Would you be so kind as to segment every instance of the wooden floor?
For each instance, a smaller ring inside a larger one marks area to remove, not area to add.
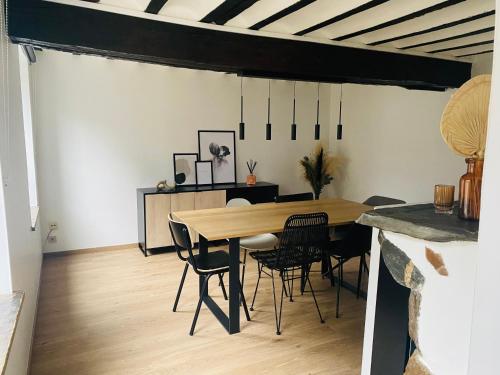
[[[365,302],[346,290],[341,291],[341,319],[335,319],[336,290],[329,287],[329,282],[320,278],[318,273],[313,274],[312,280],[326,324],[320,324],[310,293],[296,297],[294,303],[284,302],[282,336],[276,336],[270,279],[262,279],[251,322],[247,322],[242,312],[241,333],[229,336],[206,307],[202,308],[194,336],[188,335],[197,300],[197,280],[191,269],[188,274],[177,313],[171,311],[183,265],[174,253],[159,254],[146,258],[136,249],[89,254],[81,254],[44,259],[38,315],[32,356],[31,375],[126,374],[204,374],[323,374],[348,375],[360,373]],[[256,265],[251,260],[247,269],[245,288],[247,299],[251,301],[256,280]],[[214,278],[209,292],[219,304],[225,305],[217,282]],[[345,268],[345,279],[355,280],[358,266],[354,263]]]

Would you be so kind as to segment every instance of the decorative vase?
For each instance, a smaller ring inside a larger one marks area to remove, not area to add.
[[[255,185],[256,183],[256,175],[252,174],[248,175],[247,174],[246,180],[246,184],[249,185]]]
[[[480,216],[481,190],[484,159],[470,158],[466,158],[467,168],[467,173],[461,177],[459,187],[459,217],[463,219],[474,220],[479,220]]]

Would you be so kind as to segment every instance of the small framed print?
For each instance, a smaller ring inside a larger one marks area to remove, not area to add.
[[[195,161],[196,183],[198,185],[211,185],[214,183],[213,176],[213,162],[210,160],[206,161]]]
[[[174,169],[174,177],[176,185],[189,186],[196,186],[196,170],[195,172],[196,163],[198,160],[198,154],[194,153],[173,153]]]

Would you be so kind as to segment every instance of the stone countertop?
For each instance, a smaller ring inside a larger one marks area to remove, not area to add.
[[[9,353],[20,312],[24,297],[24,292],[13,292],[12,294],[0,295],[0,374],[4,374],[5,369]]]
[[[477,241],[478,235],[479,222],[460,219],[458,216],[458,207],[454,208],[453,214],[443,214],[435,213],[434,204],[419,204],[377,209],[365,213],[359,217],[357,222],[364,225],[376,227],[385,231],[389,231],[406,235],[423,240],[437,242],[466,241]]]

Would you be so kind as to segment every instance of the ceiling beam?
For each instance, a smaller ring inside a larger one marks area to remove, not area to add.
[[[316,0],[299,0],[299,1],[280,11],[258,22],[249,28],[253,30],[258,30],[284,17],[301,9],[310,4]]]
[[[494,26],[482,29],[473,31],[467,33],[456,35],[450,37],[439,39],[434,40],[412,45],[410,46],[406,46],[401,48],[402,50],[407,49],[420,47],[439,43],[453,40],[471,36],[476,35],[477,35],[494,31],[495,27]]]
[[[158,14],[159,12],[163,7],[166,4],[167,0],[151,0],[148,5],[145,11],[147,13],[154,14]]]
[[[294,34],[301,36],[325,27],[361,12],[365,11],[384,3],[390,0],[372,0],[359,6],[341,14],[324,21],[315,25],[309,27]]]
[[[440,25],[423,30],[402,35],[395,37],[390,38],[371,43],[368,45],[375,46],[382,44],[389,43],[394,41],[425,34],[441,30],[452,27],[486,17],[496,14],[494,10],[487,12],[469,17],[459,20]]]
[[[437,53],[449,51],[456,50],[473,47],[490,44],[493,44],[494,40],[486,40],[488,41],[483,41],[455,47],[444,48],[435,50],[429,51],[429,53]]]
[[[358,36],[367,33],[394,25],[400,23],[416,18],[435,11],[454,5],[461,2],[466,0],[447,0],[442,2],[409,14],[381,24],[377,25],[361,30],[335,38],[332,40],[340,41]]]
[[[410,88],[441,90],[450,87],[458,87],[470,78],[471,63],[367,49],[230,32],[171,23],[109,12],[102,12],[92,9],[39,0],[18,0],[8,2],[8,34],[13,42],[83,54],[90,54],[122,59],[182,67],[226,72],[266,78],[338,83],[349,82],[354,83],[392,85]]]
[[[220,25],[224,25],[228,21],[244,11],[259,0],[226,0],[204,17],[200,22],[210,23],[214,23]]]
[[[467,57],[479,55],[490,53],[493,53],[493,50],[488,50],[484,51],[475,53],[466,54],[458,56],[459,57]]]
[[[22,48],[28,60],[31,64],[36,63],[36,61],[37,61],[35,52],[33,46],[27,45],[22,45]]]

